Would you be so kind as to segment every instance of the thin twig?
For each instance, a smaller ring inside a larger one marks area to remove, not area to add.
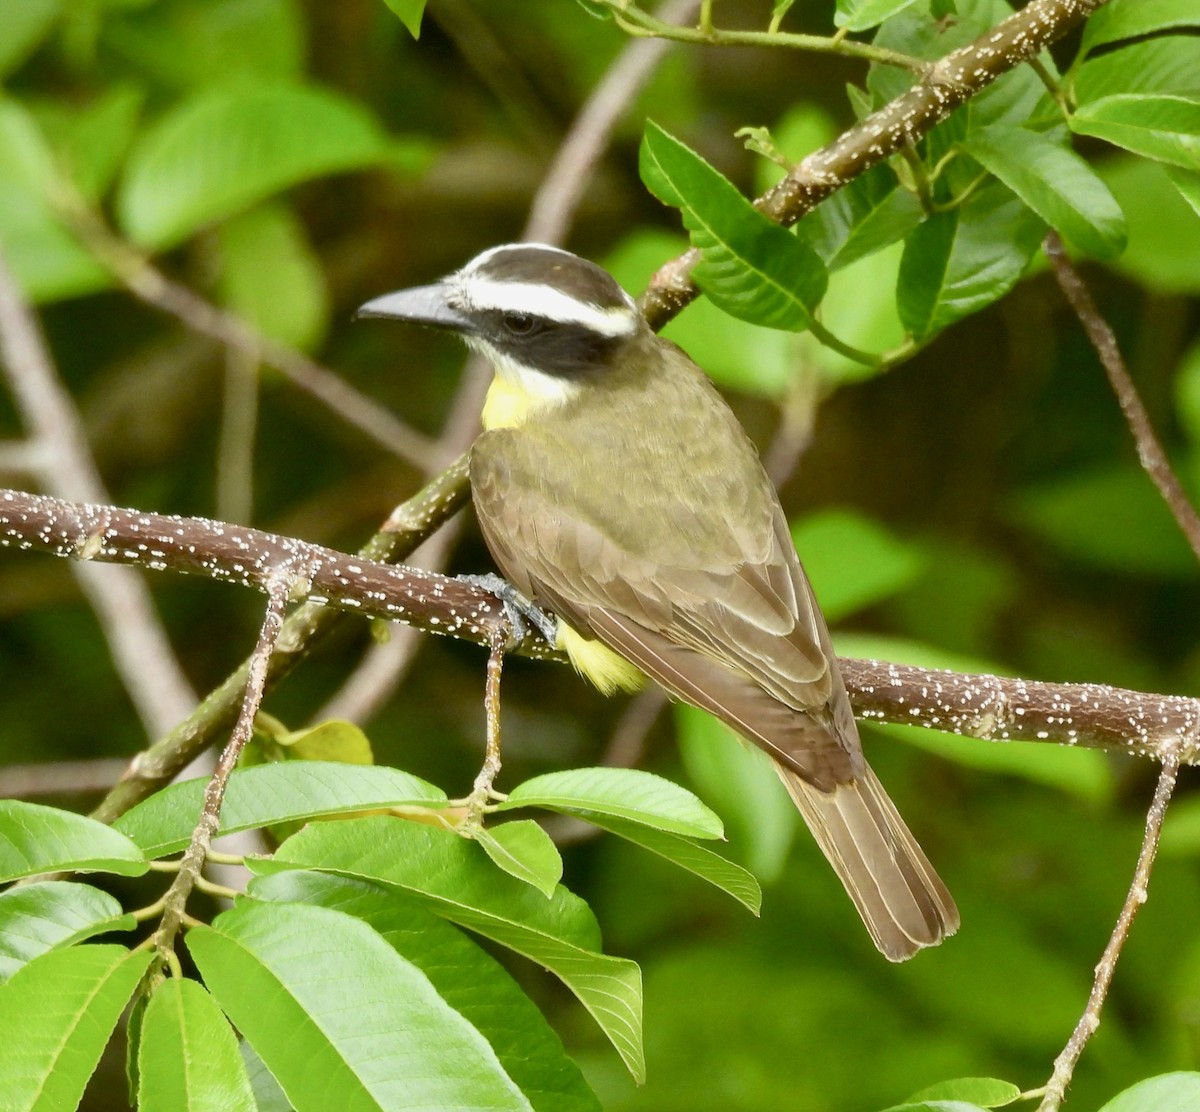
[[[1200,560],[1200,516],[1192,505],[1177,475],[1172,468],[1125,364],[1114,332],[1097,307],[1080,274],[1066,256],[1061,239],[1056,232],[1051,231],[1044,240],[1043,249],[1050,261],[1059,285],[1079,320],[1104,369],[1134,438],[1140,463],[1155,485],[1196,556]]]
[[[0,253],[0,356],[18,409],[30,435],[29,443],[42,485],[64,499],[104,502],[111,500],[93,460],[77,409],[59,378],[36,319]],[[196,698],[179,664],[142,578],[131,570],[97,574],[95,569],[79,563],[72,568],[96,616],[118,673],[150,737],[160,736],[195,706]]]
[[[505,624],[490,629],[488,639],[489,653],[486,671],[485,698],[486,741],[484,761],[476,777],[469,797],[466,823],[468,827],[478,827],[482,822],[483,809],[493,798],[493,784],[502,767],[501,754],[500,686],[504,659],[512,630]]]
[[[372,399],[353,388],[343,378],[288,345],[261,334],[237,316],[215,306],[190,289],[171,280],[111,230],[96,213],[69,196],[59,198],[62,215],[95,258],[139,300],[173,317],[193,332],[204,335],[252,360],[275,368],[295,386],[322,402],[328,409],[390,452],[418,467],[425,468],[435,456],[433,442]]]
[[[241,709],[231,735],[206,786],[202,809],[190,842],[181,859],[178,873],[164,897],[162,918],[154,936],[155,949],[164,961],[174,950],[175,937],[187,920],[186,904],[192,890],[199,882],[213,837],[218,829],[221,808],[227,784],[242,751],[252,735],[254,719],[264,695],[270,658],[282,630],[284,613],[294,582],[307,580],[306,568],[286,562],[276,569],[268,585],[268,601],[258,639],[251,659]]]
[[[1178,755],[1169,755],[1164,761],[1145,823],[1145,831],[1133,878],[1115,926],[1096,969],[1092,988],[1085,1008],[1069,1040],[1055,1061],[1054,1069],[1039,1107],[1039,1112],[1058,1112],[1077,1063],[1087,1043],[1098,1028],[1102,1009],[1114,976],[1116,964],[1127,940],[1136,914],[1146,900],[1152,868],[1159,844],[1163,822],[1176,784],[1180,763]]]

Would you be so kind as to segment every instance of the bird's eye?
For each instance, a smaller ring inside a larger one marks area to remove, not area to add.
[[[528,335],[535,330],[537,321],[531,314],[519,312],[505,312],[502,317],[502,324],[506,331],[513,335]]]

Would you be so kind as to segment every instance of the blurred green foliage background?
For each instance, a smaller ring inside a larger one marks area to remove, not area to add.
[[[456,392],[463,353],[443,336],[350,321],[355,306],[380,292],[437,278],[486,246],[518,237],[532,194],[581,103],[628,39],[567,0],[434,0],[416,42],[378,0],[9,0],[0,12],[0,245],[34,301],[114,502],[147,510],[223,517],[353,550],[422,477],[266,369],[256,383],[215,344],[133,298],[59,232],[28,181],[22,120],[33,119],[109,217],[172,276],[315,357],[435,439]],[[863,727],[870,758],[960,903],[964,927],[954,940],[900,968],[879,960],[827,867],[771,796],[723,800],[704,764],[721,739],[691,713],[665,713],[651,731],[643,764],[690,783],[727,818],[730,853],[770,881],[760,921],[715,892],[610,837],[571,848],[566,881],[597,909],[609,952],[635,957],[646,971],[648,1084],[637,1090],[580,1007],[547,978],[518,969],[611,1110],[850,1109],[883,1106],[937,1079],[980,1073],[1038,1086],[1077,1017],[1132,869],[1155,770],[1149,762],[1027,744],[999,746],[908,730]],[[761,446],[804,395],[820,399],[812,441],[781,493],[841,653],[1184,694],[1200,691],[1195,625],[1200,574],[1146,478],[1104,377],[1048,273],[1035,272],[1000,303],[953,328],[910,361],[878,378],[838,371],[798,338],[735,322],[698,302],[667,329],[718,381]],[[864,81],[861,64],[803,53],[677,47],[628,111],[588,188],[567,245],[613,269],[633,293],[684,245],[676,214],[653,200],[637,179],[637,144],[647,117],[683,138],[749,193],[763,187],[771,167],[733,136],[740,126],[767,126],[795,157],[854,120],[843,86]],[[0,554],[0,764],[133,755],[147,740],[67,565],[7,550]],[[1200,479],[1200,222],[1157,166],[1084,143],[1129,218],[1130,247],[1118,261],[1084,268],[1163,438],[1186,481]],[[1104,1017],[1072,1088],[1072,1107],[1092,1108],[1139,1076],[1200,1065],[1199,807],[1185,776],[1166,845]],[[184,113],[207,113],[219,162],[221,105],[252,90],[285,136],[295,126],[327,173],[192,233],[153,206],[170,189],[193,190],[200,219],[215,196],[202,180],[175,181],[161,131]],[[483,656],[475,647],[427,637],[402,688],[367,724],[377,757],[460,792],[468,787],[481,755]],[[601,760],[623,712],[564,669],[512,660],[505,676],[506,776]],[[203,581],[158,575],[150,585],[190,682],[204,692],[248,652],[262,611],[258,597]],[[365,624],[327,644],[266,706],[298,727],[334,693],[371,640]],[[486,571],[488,557],[472,525],[453,554],[453,571]],[[764,20],[765,1],[725,0],[718,8],[727,25]],[[828,31],[831,4],[797,3],[795,26]],[[0,441],[24,433],[11,399],[0,390]],[[124,1108],[116,1083],[94,1086],[87,1108]],[[231,474],[218,458],[252,460]],[[1079,36],[1055,51],[1067,63]]]

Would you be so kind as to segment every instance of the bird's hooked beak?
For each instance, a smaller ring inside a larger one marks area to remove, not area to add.
[[[469,334],[475,331],[474,321],[452,305],[450,286],[442,282],[385,294],[362,305],[355,313],[355,318],[390,318],[452,331],[462,334]]]

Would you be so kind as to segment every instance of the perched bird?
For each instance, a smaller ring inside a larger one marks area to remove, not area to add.
[[[827,629],[796,553],[779,500],[750,441],[707,377],[678,346],[655,335],[631,298],[602,267],[544,244],[513,244],[488,249],[439,283],[385,295],[361,307],[359,316],[396,318],[455,332],[492,362],[495,372],[469,465],[473,501],[486,543],[504,576],[526,596],[557,617],[557,640],[578,670],[606,694],[650,678],[676,698],[713,713],[742,737],[768,751],[784,784],[884,956],[898,962],[954,932],[960,923],[956,905],[865,760]]]

